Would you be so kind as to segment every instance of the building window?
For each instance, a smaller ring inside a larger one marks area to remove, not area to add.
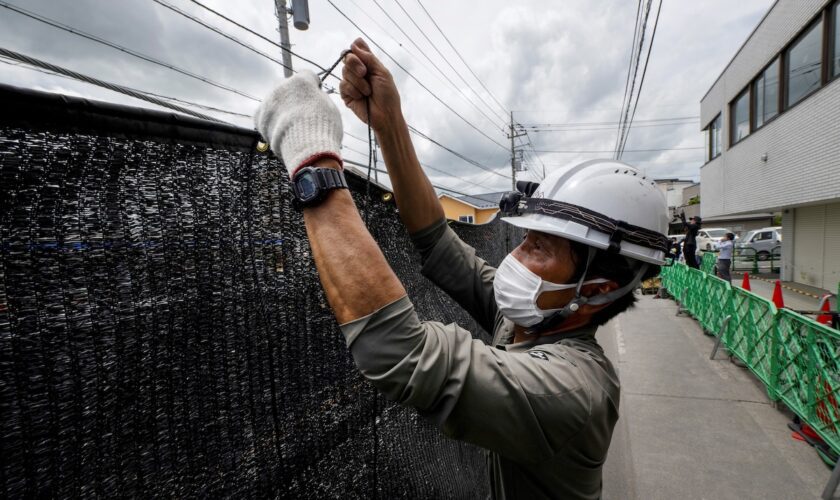
[[[721,154],[721,139],[722,135],[721,131],[722,121],[721,116],[719,113],[712,122],[705,128],[706,136],[706,160],[707,162],[712,160]]]
[[[787,92],[786,107],[792,106],[817,89],[821,85],[822,65],[822,21],[819,20],[807,31],[786,51],[786,84]]]
[[[733,145],[741,140],[750,133],[750,93],[748,88],[732,102],[730,110],[732,123],[731,132],[731,139],[730,144]]]
[[[765,123],[778,114],[779,94],[779,60],[777,57],[761,74],[754,83],[753,93],[755,101],[754,106],[755,111],[754,122],[754,129],[760,128]]]
[[[470,223],[474,223],[474,217],[471,215],[463,215],[459,216],[459,221],[462,222]]]
[[[836,77],[840,76],[840,2],[837,2],[833,8],[832,21],[833,31],[833,42],[831,45],[831,61],[832,77]]]

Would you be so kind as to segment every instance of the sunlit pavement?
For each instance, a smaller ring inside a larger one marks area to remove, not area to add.
[[[598,330],[598,338],[619,371],[622,384],[620,419],[616,427],[604,473],[604,499],[787,499],[818,498],[831,472],[807,444],[793,439],[786,425],[792,416],[783,406],[773,407],[761,383],[749,371],[730,362],[724,349],[719,350],[715,360],[708,359],[715,339],[705,335],[697,322],[688,316],[676,316],[676,305],[671,299],[656,299],[641,295],[636,307]]]

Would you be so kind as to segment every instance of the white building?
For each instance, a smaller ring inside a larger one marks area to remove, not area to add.
[[[770,9],[715,82],[701,101],[701,118],[707,138],[707,163],[701,168],[702,214],[704,218],[762,212],[783,212],[782,278],[834,291],[840,281],[840,0],[778,0]]]
[[[665,194],[669,213],[669,216],[673,217],[676,213],[676,209],[683,204],[683,191],[685,188],[694,184],[694,182],[690,180],[683,180],[674,178],[672,179],[654,179],[657,188]]]

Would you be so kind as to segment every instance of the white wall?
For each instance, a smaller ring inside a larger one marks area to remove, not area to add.
[[[764,211],[776,211],[786,207],[840,200],[840,78],[834,80],[729,149],[729,103],[758,73],[825,5],[825,0],[779,0],[768,14],[701,103],[701,114],[704,125],[723,110],[724,146],[723,155],[701,167],[702,207],[703,217]],[[768,158],[766,163],[760,159],[765,153]]]
[[[840,203],[809,206],[795,209],[795,223],[793,247],[793,270],[792,280],[832,291],[836,290],[840,276]]]

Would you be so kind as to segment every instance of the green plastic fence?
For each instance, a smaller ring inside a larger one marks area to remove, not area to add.
[[[717,254],[712,252],[704,252],[700,264],[700,268],[703,272],[714,275],[717,258]]]
[[[699,271],[680,264],[664,267],[661,274],[662,284],[707,331],[719,336],[725,317],[732,316],[721,340],[732,354],[743,362],[766,386],[769,397],[774,400],[781,400],[828,443],[834,451],[840,453],[840,403],[840,332],[787,309],[777,310],[773,303],[748,291],[735,287],[708,272]],[[703,269],[714,255],[706,254],[703,260]]]

